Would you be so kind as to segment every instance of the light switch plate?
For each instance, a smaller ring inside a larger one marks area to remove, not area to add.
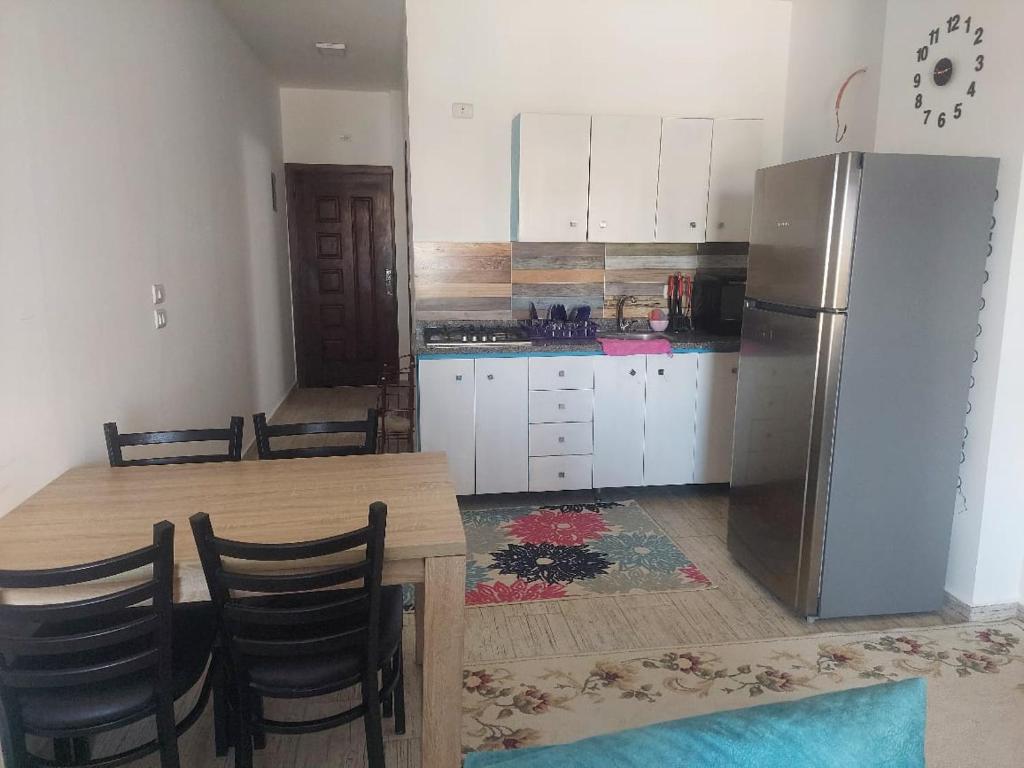
[[[165,290],[163,284],[152,284],[152,294],[153,304],[156,305],[162,304],[165,300]]]
[[[462,119],[472,119],[474,115],[474,108],[472,103],[452,103],[452,114],[453,118]]]
[[[156,329],[163,329],[167,323],[167,317],[166,310],[162,309],[154,310],[154,324]]]

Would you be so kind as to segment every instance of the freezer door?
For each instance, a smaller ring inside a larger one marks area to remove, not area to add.
[[[862,153],[843,153],[758,170],[756,180],[746,295],[758,300],[801,308],[843,310],[847,308],[862,159]]]
[[[816,615],[828,494],[828,479],[845,315],[832,313],[789,314],[750,307],[749,302],[744,314],[733,453],[733,470],[728,519],[728,547],[733,556],[774,594],[803,615]]]

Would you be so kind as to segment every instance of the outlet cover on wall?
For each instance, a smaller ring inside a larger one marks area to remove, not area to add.
[[[167,317],[166,310],[162,309],[154,310],[154,325],[156,329],[163,329],[167,323]]]
[[[462,119],[473,119],[474,109],[472,103],[461,103],[457,102],[452,104],[452,114],[453,118]]]
[[[153,304],[156,305],[162,304],[165,300],[165,290],[163,284],[152,284],[152,296]]]

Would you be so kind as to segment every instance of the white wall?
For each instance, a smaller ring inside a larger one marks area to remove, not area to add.
[[[839,151],[868,151],[874,148],[887,0],[793,0],[783,158],[789,161],[824,155]],[[844,92],[839,121],[847,126],[847,132],[841,143],[836,143],[835,103],[838,91],[849,75],[863,67],[868,71],[856,76]]]
[[[970,605],[1002,604],[1022,599],[1021,572],[1024,555],[1024,445],[1020,438],[1024,423],[1024,218],[1019,215],[1024,134],[1020,127],[1024,121],[1024,53],[1017,38],[1024,21],[1024,4],[993,0],[903,0],[889,3],[876,140],[878,151],[982,155],[1001,157],[996,229],[988,267],[991,277],[984,291],[986,306],[980,317],[985,330],[978,340],[979,361],[975,367],[976,385],[970,396],[974,407],[968,419],[967,461],[962,470],[966,500],[955,519],[946,589]],[[914,108],[913,73],[925,69],[916,67],[915,49],[927,43],[929,30],[941,26],[942,39],[932,48],[928,68],[942,55],[954,59],[954,80],[942,90],[932,85],[924,90],[926,105],[935,108],[930,125],[924,125],[922,113]],[[946,19],[955,13],[972,16],[973,23],[984,27],[984,43],[976,47],[967,35],[946,36]],[[973,73],[974,57],[979,50],[986,56],[986,68],[980,73]],[[961,121],[950,118],[954,104],[963,101],[966,109]],[[945,128],[939,128],[934,122],[942,109],[951,114]],[[977,80],[977,98],[964,95],[972,78]]]
[[[404,94],[400,91],[347,91],[281,88],[280,93],[284,159],[286,163],[380,165],[393,167],[396,261],[396,287],[398,302],[399,354],[407,354],[409,349],[408,251],[406,226]]]
[[[0,9],[0,165],[5,169],[0,190],[0,403],[0,513],[5,512],[69,466],[105,460],[101,423],[115,419],[124,430],[226,425],[230,416],[273,409],[294,383],[284,207],[271,211],[270,171],[283,183],[277,90],[259,63],[208,0],[94,0],[85,4],[47,0],[7,0]],[[150,284],[165,283],[169,325],[159,332],[153,328]]]
[[[407,0],[411,190],[417,241],[508,241],[509,235],[511,121],[520,111],[641,114],[717,117],[763,117],[766,121],[765,163],[777,162],[781,157],[789,31],[790,3],[777,0],[579,0],[495,0],[468,3],[463,0]],[[473,102],[476,114],[472,120],[452,119],[451,102]]]

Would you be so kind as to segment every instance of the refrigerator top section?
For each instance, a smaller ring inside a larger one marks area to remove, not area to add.
[[[748,298],[794,307],[840,311],[847,310],[863,155],[859,153],[842,153],[767,168],[757,171],[746,291]]]

